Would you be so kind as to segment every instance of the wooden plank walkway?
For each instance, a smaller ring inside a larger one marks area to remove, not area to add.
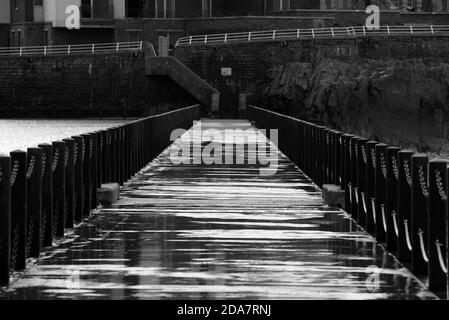
[[[112,207],[98,210],[87,223],[80,225],[66,241],[47,253],[3,292],[2,299],[221,299],[233,298],[254,299],[436,299],[416,278],[352,221],[346,213],[335,208],[326,207],[322,202],[319,189],[287,158],[276,149],[279,160],[277,174],[270,176],[259,176],[260,165],[189,164],[175,165],[170,161],[170,152],[187,138],[183,136],[123,188],[120,202]],[[251,125],[246,121],[202,120],[195,128],[223,130],[233,128],[249,129]]]

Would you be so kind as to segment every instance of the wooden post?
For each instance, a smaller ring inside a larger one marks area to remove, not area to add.
[[[73,215],[74,223],[79,223],[82,221],[84,214],[83,215],[84,205],[84,185],[83,181],[84,171],[84,142],[82,136],[73,136],[74,144],[74,210]]]
[[[11,158],[7,156],[0,154],[0,285],[5,286],[9,284],[10,264],[10,251],[11,243],[10,245],[11,231],[11,187],[10,183],[11,173]]]
[[[91,183],[91,163],[90,159],[91,141],[90,135],[84,134],[80,136],[82,136],[84,144],[83,159],[83,208],[82,213],[83,211],[83,217],[89,216],[91,207],[92,200]]]
[[[411,174],[411,157],[414,153],[410,151],[400,151],[398,154],[398,216],[399,230],[398,253],[398,258],[402,263],[411,261],[412,240],[411,238],[412,234],[411,225],[411,187],[412,183]]]
[[[42,182],[42,208],[41,221],[42,231],[41,240],[43,241],[42,246],[47,247],[52,246],[53,234],[53,173],[52,169],[53,163],[53,146],[50,144],[41,144],[37,146],[43,150],[43,158],[42,171],[43,175]]]
[[[429,248],[429,289],[434,292],[438,293],[439,296],[446,298],[447,290],[447,275],[442,269],[441,260],[447,269],[446,260],[446,252],[445,252],[447,237],[447,200],[448,202],[447,167],[448,163],[446,160],[436,159],[429,162],[429,177],[428,226],[427,233]]]
[[[74,227],[75,203],[75,168],[74,164],[75,160],[75,140],[71,138],[69,138],[62,140],[66,143],[65,175],[65,191],[66,211],[65,228],[71,229]]]
[[[412,244],[413,248],[412,253],[412,272],[417,275],[425,275],[428,271],[428,258],[429,244],[427,239],[428,225],[428,207],[427,203],[429,194],[428,185],[428,156],[423,154],[420,154],[412,156],[412,200],[411,216]]]
[[[401,149],[394,147],[388,147],[387,150],[387,178],[386,201],[387,229],[386,241],[387,245],[387,249],[391,252],[396,252],[397,250],[398,237],[400,230],[399,228],[400,226],[397,214],[398,210],[397,206],[398,192],[398,153]]]
[[[26,151],[17,150],[10,153],[12,163],[11,182],[11,251],[11,268],[17,271],[24,270],[26,267],[26,224],[27,220],[26,215],[27,210],[26,203],[26,196],[27,194],[26,189],[27,157]]]
[[[66,213],[65,180],[66,147],[65,142],[61,141],[53,142],[53,148],[54,152],[53,161],[53,196],[54,194],[53,203],[54,212],[53,210],[54,237],[63,237],[64,233]]]
[[[37,258],[40,254],[42,246],[41,234],[42,198],[42,193],[43,181],[42,170],[43,150],[40,148],[29,148],[27,151],[27,163],[28,165],[26,177],[27,175],[27,242],[26,246],[27,252],[27,256]]]
[[[377,144],[375,147],[375,156],[376,160],[375,175],[375,192],[374,199],[375,197],[376,218],[377,222],[376,227],[376,237],[377,241],[382,242],[386,242],[387,225],[386,206],[385,208],[386,198],[387,171],[386,156],[386,151],[388,146],[385,144]]]

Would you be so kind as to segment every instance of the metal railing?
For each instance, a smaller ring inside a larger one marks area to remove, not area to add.
[[[191,127],[194,120],[200,120],[200,105],[189,107],[149,117],[107,129],[75,136],[48,144],[42,144],[35,148],[30,148],[26,151],[12,151],[9,156],[0,154],[0,286],[8,285],[11,270],[20,271],[26,269],[26,262],[29,257],[38,258],[43,248],[52,246],[54,238],[64,236],[66,228],[72,228],[89,216],[98,205],[97,190],[104,183],[116,182],[121,185],[160,154],[171,142],[171,131],[180,128],[187,129]]]
[[[142,51],[143,41],[137,42],[129,42],[107,43],[86,44],[66,45],[40,46],[9,47],[0,48],[0,56],[34,56],[61,55],[84,54],[95,54],[121,52],[138,52]]]
[[[364,26],[336,27],[326,28],[304,29],[295,29],[273,30],[234,33],[203,35],[195,35],[178,39],[175,46],[204,45],[211,45],[246,42],[291,40],[300,39],[322,39],[345,38],[380,36],[441,35],[449,35],[449,25],[437,25],[411,26],[382,26],[378,29],[369,29]]]
[[[429,289],[444,294],[449,287],[447,282],[448,250],[447,242],[449,235],[446,228],[449,211],[448,195],[449,191],[449,161],[442,159],[434,159],[430,161],[427,154],[417,154],[413,152],[366,139],[254,106],[248,106],[248,119],[254,122],[259,129],[278,129],[278,147],[306,174],[320,187],[326,184],[338,185],[345,194],[345,210],[355,221],[380,242],[385,244],[388,251],[394,252],[401,262],[410,263],[412,272],[419,276],[428,276]]]

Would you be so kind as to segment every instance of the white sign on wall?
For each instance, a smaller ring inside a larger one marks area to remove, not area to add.
[[[227,77],[233,76],[232,75],[232,68],[221,68],[221,72],[222,76]]]

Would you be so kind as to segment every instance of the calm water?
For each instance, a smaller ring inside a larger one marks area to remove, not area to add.
[[[128,122],[133,120],[113,119],[106,119],[102,120],[98,119],[66,120],[51,120],[41,119],[37,120],[9,119],[0,119],[0,153],[7,154],[11,151],[18,149],[25,150],[30,147],[34,147],[41,143],[49,143],[76,135],[104,129]]]

